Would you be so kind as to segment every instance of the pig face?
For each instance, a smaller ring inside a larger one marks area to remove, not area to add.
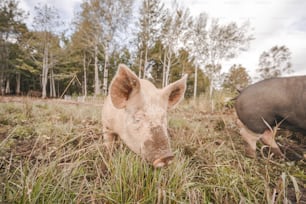
[[[183,98],[186,87],[187,76],[185,76],[181,79],[162,89],[157,89],[153,84],[146,80],[140,79],[124,65],[119,65],[119,69],[110,86],[109,102],[105,102],[104,109],[108,109],[104,111],[104,124],[107,130],[105,134],[112,135],[116,134],[124,141],[129,148],[157,167],[161,167],[168,164],[173,158],[173,154],[171,151],[169,138],[167,130],[167,110],[174,107]],[[105,115],[105,113],[111,114],[112,116]],[[106,108],[111,105],[113,107]],[[110,113],[110,109],[112,109],[112,113]]]

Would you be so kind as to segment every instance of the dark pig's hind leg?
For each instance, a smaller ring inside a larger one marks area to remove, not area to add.
[[[278,157],[283,158],[285,157],[283,153],[281,151],[275,140],[275,132],[270,130],[266,130],[261,136],[261,140],[264,144],[269,146],[270,147],[271,147],[272,154],[273,153]]]
[[[240,128],[240,133],[245,143],[245,153],[247,157],[256,158],[256,147],[257,141],[261,138],[255,133],[254,133],[251,131],[238,119],[237,123]]]

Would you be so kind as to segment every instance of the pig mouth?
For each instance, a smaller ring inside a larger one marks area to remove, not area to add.
[[[168,153],[168,154],[162,157],[155,160],[154,160],[153,164],[154,168],[160,168],[166,166],[170,164],[174,157],[175,156],[171,153]]]

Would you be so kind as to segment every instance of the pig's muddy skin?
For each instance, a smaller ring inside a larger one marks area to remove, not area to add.
[[[249,86],[240,93],[236,100],[235,107],[238,118],[238,124],[240,128],[240,133],[246,144],[246,154],[250,157],[256,157],[256,143],[259,139],[265,144],[271,147],[271,151],[278,157],[284,157],[279,147],[274,140],[275,133],[274,129],[278,126],[291,130],[306,133],[306,76],[298,76],[294,77],[275,78],[264,80]]]
[[[110,85],[109,94],[105,100],[103,107],[102,114],[103,131],[104,139],[104,144],[112,151],[113,142],[117,136],[122,139],[125,144],[134,152],[139,155],[150,163],[156,168],[162,167],[168,165],[174,156],[171,150],[169,138],[167,130],[167,111],[175,106],[183,99],[186,88],[187,75],[175,82],[162,89],[158,89],[150,82],[144,79],[140,79],[128,68],[124,65],[120,64],[117,72]]]

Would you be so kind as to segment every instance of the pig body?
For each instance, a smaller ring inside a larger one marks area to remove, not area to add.
[[[179,80],[162,89],[158,89],[150,82],[146,80],[140,79],[124,65],[119,65],[118,72],[111,83],[109,91],[110,92],[105,101],[102,112],[103,132],[106,146],[111,147],[116,136],[119,136],[128,147],[135,153],[140,155],[156,167],[160,167],[166,165],[173,157],[171,150],[167,129],[167,110],[178,104],[183,97],[186,87],[186,76]]]
[[[251,85],[242,91],[236,100],[235,107],[237,115],[239,119],[238,124],[241,127],[240,132],[243,138],[246,142],[246,152],[248,156],[255,157],[256,142],[260,139],[266,144],[272,147],[272,152],[279,156],[283,156],[278,146],[275,141],[272,129],[278,124],[283,128],[285,128],[296,131],[306,132],[306,76],[298,76],[296,77],[288,77],[267,79]]]

